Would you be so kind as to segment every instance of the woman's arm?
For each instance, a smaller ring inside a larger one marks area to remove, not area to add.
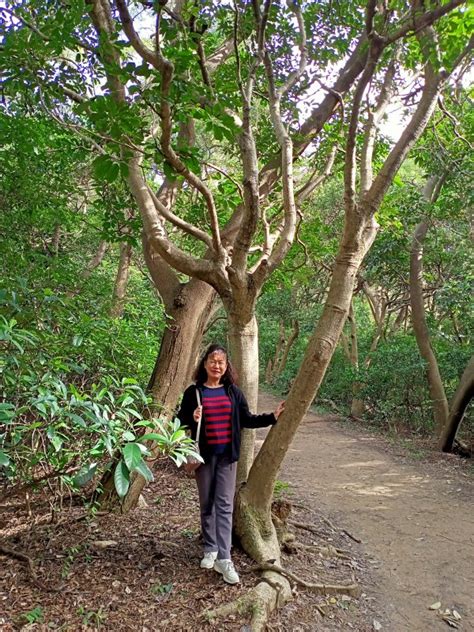
[[[192,429],[197,425],[194,419],[193,414],[197,406],[196,393],[196,385],[191,385],[184,391],[182,400],[180,408],[177,414],[178,419],[185,425]]]
[[[273,425],[277,422],[277,418],[274,413],[253,414],[250,410],[246,398],[240,389],[233,384],[233,388],[237,404],[239,408],[240,423],[241,427],[248,428],[258,428]]]

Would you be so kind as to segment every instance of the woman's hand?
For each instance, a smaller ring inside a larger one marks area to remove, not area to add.
[[[193,413],[193,417],[197,424],[201,419],[202,417],[202,406],[198,406],[194,411]]]
[[[277,420],[278,418],[283,411],[285,407],[285,401],[281,401],[283,402],[280,402],[274,412],[274,415]]]

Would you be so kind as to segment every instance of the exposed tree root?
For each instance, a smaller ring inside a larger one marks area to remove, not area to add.
[[[278,573],[287,578],[319,595],[325,595],[346,594],[355,597],[359,596],[360,592],[360,587],[355,583],[351,583],[346,585],[326,584],[318,584],[306,581],[289,571],[275,564],[264,563],[250,568],[249,571],[270,571]]]
[[[64,586],[55,587],[51,587],[44,584],[38,579],[32,558],[24,553],[11,548],[4,545],[0,544],[0,554],[19,560],[26,563],[31,579],[35,586],[36,586],[42,590],[50,592],[59,592],[63,590]]]
[[[263,572],[262,581],[243,596],[231,602],[212,610],[206,610],[200,615],[210,622],[234,614],[242,615],[251,614],[250,628],[252,632],[264,632],[270,613],[280,607],[290,599],[292,594],[288,580],[300,585],[318,595],[332,595],[345,594],[357,598],[360,594],[360,587],[354,582],[345,585],[341,584],[321,584],[309,582],[299,577],[295,574],[275,564],[269,563],[264,563],[249,568],[246,572]],[[326,615],[322,607],[317,607],[322,617]]]
[[[314,534],[321,538],[325,538],[324,534],[319,531],[312,525],[308,523],[292,522],[288,523],[294,527],[305,530],[309,531]]]
[[[274,573],[273,565],[269,564],[265,572],[260,583],[243,596],[231,602],[212,610],[206,610],[200,615],[207,620],[212,621],[219,618],[225,618],[232,614],[237,614],[241,615],[251,614],[250,628],[252,632],[263,632],[266,628],[269,616],[271,612],[283,606],[286,602],[290,600],[292,595],[290,586],[286,578],[279,576]]]
[[[344,534],[357,543],[361,543],[362,541],[354,536],[348,531],[345,529],[339,529],[335,527],[329,519],[324,517],[325,516],[321,516],[321,518],[332,530],[336,532],[339,531]]]
[[[343,550],[335,547],[329,544],[326,546],[309,545],[302,543],[296,542],[292,545],[297,549],[303,549],[311,552],[318,553],[325,558],[331,558],[335,557],[341,559],[350,560],[351,558],[348,551]]]

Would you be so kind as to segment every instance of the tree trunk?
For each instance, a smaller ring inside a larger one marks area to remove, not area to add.
[[[68,297],[72,297],[79,294],[85,281],[90,277],[92,273],[102,262],[109,247],[109,243],[103,240],[100,243],[97,251],[90,261],[88,263],[83,271],[80,276],[81,276],[82,283],[73,290],[68,291],[67,294]]]
[[[209,319],[212,315],[216,292],[211,286],[197,279],[193,279],[181,287],[173,302],[171,309],[167,310],[170,321],[163,334],[158,355],[148,386],[153,402],[164,408],[169,412],[174,410],[178,400],[191,378],[198,358],[203,335]]]
[[[83,280],[87,280],[91,275],[92,273],[102,262],[108,249],[109,245],[108,241],[103,240],[100,243],[97,251],[89,262],[81,275]]]
[[[285,328],[283,320],[280,320],[279,325],[279,334],[278,341],[276,346],[272,363],[272,370],[271,377],[270,381],[273,381],[277,374],[280,361],[281,353],[285,343]]]
[[[255,551],[257,539],[256,528],[259,534],[258,548],[267,554],[271,552],[273,557],[278,558],[276,535],[270,519],[273,488],[280,467],[300,422],[316,395],[333,354],[349,310],[356,275],[362,260],[376,235],[376,223],[370,220],[365,229],[346,226],[344,237],[335,264],[330,288],[321,318],[309,342],[300,369],[287,398],[285,410],[281,415],[278,422],[270,431],[251,468],[246,485],[240,490],[235,519],[236,531],[246,550]],[[254,525],[250,531],[249,524]]]
[[[423,245],[429,226],[427,221],[422,221],[417,226],[414,233],[410,258],[410,297],[413,328],[420,354],[427,364],[427,377],[436,431],[439,436],[446,424],[449,413],[448,404],[437,361],[430,342],[430,335],[426,321],[422,282],[423,266],[422,268]]]
[[[351,409],[350,413],[352,417],[357,418],[362,416],[365,408],[363,400],[359,399],[359,394],[363,386],[358,376],[359,370],[359,355],[357,331],[357,325],[354,312],[353,304],[353,300],[351,300],[348,317],[348,321],[350,326],[350,349],[349,354],[350,362],[356,376],[356,378],[352,385],[352,396]]]
[[[132,252],[132,245],[126,242],[120,242],[120,252],[119,263],[113,290],[112,303],[109,316],[117,318],[122,317],[125,301],[125,296],[129,277]]]
[[[272,360],[273,359],[269,358],[267,364],[265,372],[265,383],[269,385],[272,381],[273,369],[273,365]]]
[[[291,333],[289,337],[286,341],[284,345],[283,352],[277,366],[274,371],[273,377],[274,379],[280,376],[283,372],[286,366],[288,359],[289,353],[294,343],[298,337],[299,333],[299,322],[295,319],[292,323],[292,329]]]
[[[458,387],[452,400],[448,419],[442,433],[440,440],[440,447],[443,452],[451,452],[457,431],[460,425],[467,407],[469,403],[474,396],[474,355],[466,367],[463,373]]]
[[[59,251],[59,247],[61,235],[61,225],[56,223],[52,239],[52,251],[54,256],[57,256]]]
[[[148,386],[157,414],[165,418],[172,418],[178,400],[189,380],[193,371],[206,325],[212,313],[212,307],[216,294],[215,290],[205,283],[196,279],[180,286],[168,314],[171,319],[163,334],[157,359]],[[102,492],[99,499],[100,504],[109,508],[118,508],[123,514],[134,508],[146,483],[145,479],[140,475],[135,476],[125,497],[121,502],[115,492],[112,467],[101,482]]]
[[[386,302],[382,300],[376,305],[374,300],[369,299],[369,303],[376,326],[376,330],[369,350],[363,362],[364,373],[369,369],[372,359],[372,355],[376,350],[384,331],[385,318],[386,314]],[[359,418],[363,416],[366,409],[365,401],[360,398],[360,394],[365,384],[358,379],[353,386],[353,398],[351,406],[351,415],[355,418]],[[353,323],[354,331],[354,335],[357,336],[355,319]],[[357,360],[357,370],[359,369],[358,356],[358,349],[356,354]]]
[[[230,357],[239,377],[239,386],[245,394],[251,411],[256,412],[258,401],[259,373],[258,326],[254,312],[249,317],[234,310],[229,315],[229,329]],[[237,475],[237,485],[247,480],[248,473],[253,462],[254,454],[255,430],[244,429],[242,433],[241,449]]]

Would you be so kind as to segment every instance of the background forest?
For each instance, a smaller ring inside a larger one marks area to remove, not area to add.
[[[120,406],[128,397],[143,398],[154,364],[167,317],[163,303],[153,287],[141,250],[140,222],[120,179],[94,169],[94,156],[78,137],[38,112],[28,113],[13,104],[1,114],[0,127],[4,144],[0,153],[3,267],[1,302],[2,378],[4,401],[1,405],[4,424],[17,413],[50,421],[46,451],[60,452],[65,421],[60,411],[72,392],[89,404],[100,404],[102,391],[121,393],[115,405]],[[452,398],[472,350],[472,158],[467,139],[472,137],[472,107],[464,90],[458,98],[456,123],[440,111],[395,180],[378,215],[381,230],[357,280],[350,316],[315,403],[324,409],[355,416],[388,432],[413,433],[433,438],[435,432],[425,362],[420,355],[411,321],[410,298],[410,250],[414,230],[420,219],[428,215],[431,228],[424,248],[424,296],[431,339],[448,399]],[[256,308],[260,325],[260,370],[263,383],[284,396],[296,375],[311,331],[322,310],[343,219],[343,185],[337,164],[329,178],[303,207],[304,222],[286,260],[263,291]],[[428,208],[423,193],[426,173],[449,168],[438,201]],[[226,315],[218,312],[209,322],[201,347],[214,340],[227,344]],[[68,459],[88,460],[85,450],[93,448],[79,428],[66,428],[79,443]],[[459,433],[466,445],[472,445],[473,419],[468,412]],[[18,451],[29,425],[18,424]],[[225,180],[218,185],[225,192]],[[7,464],[6,447],[2,463]]]

